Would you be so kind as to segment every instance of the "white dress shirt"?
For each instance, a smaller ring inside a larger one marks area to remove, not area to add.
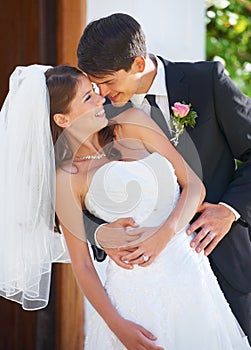
[[[161,60],[156,56],[157,66],[157,73],[151,86],[147,94],[156,95],[156,103],[160,109],[164,116],[167,122],[168,127],[169,126],[170,114],[169,109],[169,105],[167,92],[165,78],[165,71],[164,66]],[[134,107],[139,108],[143,110],[150,116],[151,108],[149,102],[145,99],[146,93],[142,94],[134,94],[130,99]]]

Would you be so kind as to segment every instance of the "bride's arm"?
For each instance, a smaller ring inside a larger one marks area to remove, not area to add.
[[[67,173],[63,171],[57,173],[56,212],[64,235],[71,259],[74,273],[80,289],[107,324],[125,346],[127,349],[136,349],[141,346],[144,349],[161,350],[162,348],[155,345],[152,341],[157,339],[152,334],[142,327],[121,317],[111,303],[109,298],[106,293],[96,271],[91,259],[88,246],[85,237],[84,227],[81,204],[83,196],[78,193],[76,182],[72,181],[73,175]]]
[[[134,263],[142,263],[142,254],[152,257],[145,265],[151,263],[154,259],[167,244],[176,233],[187,225],[194,216],[198,208],[202,202],[205,196],[205,189],[203,184],[197,175],[193,171],[159,128],[145,113],[137,109],[130,109],[125,114],[120,116],[120,129],[119,133],[121,138],[129,138],[141,140],[145,147],[150,153],[157,152],[163,155],[170,161],[174,168],[181,190],[181,194],[176,206],[165,222],[159,227],[153,236],[142,242],[130,246],[138,249],[134,252],[125,256],[123,260],[130,260],[139,257]]]

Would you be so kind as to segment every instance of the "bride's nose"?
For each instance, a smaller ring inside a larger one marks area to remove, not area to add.
[[[96,94],[96,101],[95,101],[97,105],[103,105],[105,102],[105,98],[102,96],[98,94]]]

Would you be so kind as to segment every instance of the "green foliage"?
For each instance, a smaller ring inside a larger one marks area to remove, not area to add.
[[[251,97],[251,0],[211,0],[206,1],[207,7],[206,17],[207,33],[207,46],[206,50],[207,60],[217,60],[223,63],[230,76],[242,92]]]

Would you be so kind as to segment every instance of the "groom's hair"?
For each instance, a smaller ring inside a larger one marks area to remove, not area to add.
[[[116,13],[111,15],[94,21],[88,24],[83,33],[80,39],[77,51],[78,59],[78,66],[86,73],[96,77],[100,77],[117,71],[123,69],[128,72],[136,56],[141,56],[146,57],[147,53],[145,37],[144,33],[139,23],[129,15],[121,13]]]

